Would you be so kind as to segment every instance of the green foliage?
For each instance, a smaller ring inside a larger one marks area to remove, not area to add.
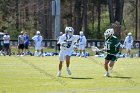
[[[104,38],[103,34],[106,29],[110,27],[109,15],[108,12],[104,12],[101,16],[101,24],[100,31],[102,32],[98,33],[97,25],[98,27],[98,22],[96,21],[98,21],[96,18],[94,25],[94,31],[93,29],[93,25],[91,22],[88,26],[89,30],[88,36],[89,34],[89,39],[97,39],[97,34],[100,34],[101,38],[101,39],[105,39]]]

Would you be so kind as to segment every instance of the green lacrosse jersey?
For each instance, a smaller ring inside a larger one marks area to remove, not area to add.
[[[113,37],[109,37],[109,38],[105,40],[105,47],[107,51],[107,53],[111,54],[115,54],[119,52],[120,42],[119,42],[117,37],[115,36],[111,36]]]

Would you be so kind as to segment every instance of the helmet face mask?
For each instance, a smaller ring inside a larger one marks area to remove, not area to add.
[[[37,31],[36,34],[39,35],[40,35],[40,31]]]
[[[72,35],[73,35],[74,31],[75,30],[71,27],[66,27],[65,30],[65,34]]]
[[[114,29],[107,29],[104,33],[104,35],[105,39],[109,38],[109,37],[114,35]]]
[[[83,36],[84,35],[83,31],[80,31],[80,36]]]

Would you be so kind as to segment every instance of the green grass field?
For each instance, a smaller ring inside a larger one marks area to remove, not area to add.
[[[103,66],[104,59],[102,58],[96,58],[92,56],[88,58],[84,58],[72,57],[70,67],[72,71],[72,75],[71,76],[67,75],[65,63],[64,64],[62,72],[62,77],[56,77],[56,76],[58,69],[58,62],[59,64],[58,56],[48,57],[34,57],[29,56],[19,57],[14,56],[8,57],[10,56],[3,57],[5,56],[0,56],[0,93],[139,93],[140,91],[140,59],[138,58],[120,58],[116,63],[114,68],[111,73],[111,77],[103,77],[103,76],[105,72]]]

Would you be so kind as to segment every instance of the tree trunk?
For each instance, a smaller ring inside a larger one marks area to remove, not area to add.
[[[72,8],[73,8],[72,4],[72,0],[70,0],[70,13],[72,16]],[[72,17],[71,15],[70,22],[70,26],[74,27],[73,26],[72,21]]]
[[[123,12],[124,0],[116,0],[116,6],[115,17],[115,21],[118,21],[120,24],[121,26],[123,17]]]
[[[100,31],[100,27],[101,17],[101,0],[98,0],[98,8],[97,6],[98,10],[98,21],[97,34],[97,38],[100,39],[101,39]]]
[[[84,5],[83,9],[84,7],[84,33],[87,38],[88,36],[88,26],[87,19],[88,21],[87,14],[87,0],[84,0],[83,5]]]
[[[81,4],[82,4],[81,0],[75,0],[75,11],[76,21],[76,25],[74,26],[75,30],[75,34],[79,34],[79,32],[82,28],[82,21],[81,8]]]
[[[92,16],[92,31],[94,31],[94,12],[95,8],[94,10],[95,6],[94,8],[94,3],[93,3]]]
[[[112,0],[108,0],[108,5],[109,11],[110,23],[110,24],[114,23],[114,15],[113,8],[113,4]]]
[[[136,33],[135,40],[139,39],[138,38],[138,0],[136,0],[136,19],[135,32]]]
[[[19,0],[16,0],[16,8],[15,6],[16,14],[16,28],[18,32],[19,30],[19,8],[18,3],[19,5]]]
[[[44,6],[45,8],[44,4],[44,0],[38,0],[38,4],[39,8],[38,12],[39,18],[40,30],[44,39],[46,39],[46,24],[45,11]]]
[[[46,2],[47,4],[47,8],[46,15],[47,13],[46,18],[47,26],[46,24],[47,34],[47,39],[52,39],[52,35],[53,37],[52,32],[52,21],[53,23],[52,18],[52,14],[51,16],[52,12],[51,14],[52,10],[51,7],[52,3],[51,5],[51,0],[47,0]]]

